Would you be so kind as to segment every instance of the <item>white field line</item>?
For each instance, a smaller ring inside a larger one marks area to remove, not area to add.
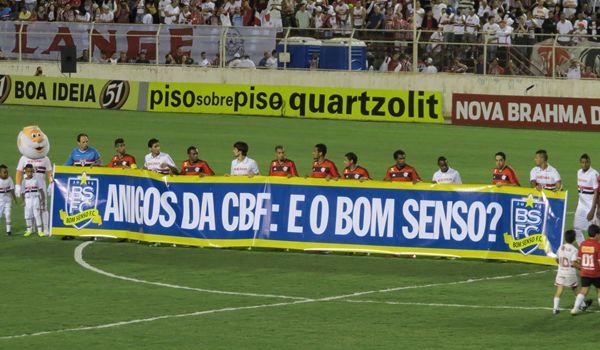
[[[265,304],[237,307],[231,307],[200,311],[189,313],[156,316],[147,318],[113,322],[104,324],[44,331],[5,336],[0,336],[0,340],[5,340],[62,333],[82,331],[110,328],[167,319],[199,316],[204,315],[226,312],[231,312],[292,305],[308,303],[333,301],[353,297],[377,293],[384,293],[412,289],[426,288],[450,285],[464,284],[485,281],[489,281],[506,279],[514,277],[520,277],[548,272],[552,270],[541,271],[518,274],[465,280],[452,282],[409,286],[367,291],[315,299],[303,298],[299,300],[269,304]],[[81,265],[87,269],[107,276],[133,282],[155,285],[163,287],[191,290],[199,290],[195,288],[145,281],[127,277],[115,275],[96,268],[85,262],[82,258],[82,251],[88,245],[94,242],[84,242],[75,249],[75,260]],[[221,294],[230,294],[239,295],[240,293],[233,292],[211,291]],[[253,296],[265,296],[261,294],[246,293],[246,295]],[[199,291],[210,291],[203,289]]]
[[[209,293],[231,295],[245,296],[269,298],[274,298],[298,300],[310,300],[309,298],[297,297],[281,295],[263,294],[240,292],[225,291],[206,289],[183,286],[165,283],[148,281],[114,274],[100,269],[89,264],[83,259],[83,252],[86,247],[94,243],[94,241],[89,241],[83,243],[76,247],[74,254],[75,261],[81,266],[92,271],[109,277],[123,280],[131,282],[153,285],[163,287]]]
[[[371,300],[356,300],[348,299],[343,302],[356,303],[381,304],[391,305],[414,306],[439,307],[463,308],[480,309],[496,309],[519,310],[546,310],[550,311],[553,309],[550,307],[537,307],[533,306],[529,307],[525,306],[494,305],[481,305],[459,304],[431,303],[409,302],[383,301]],[[594,311],[585,311],[595,313],[600,312],[596,310]],[[571,310],[562,308],[559,310]]]

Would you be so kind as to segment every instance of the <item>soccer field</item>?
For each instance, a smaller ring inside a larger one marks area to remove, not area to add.
[[[576,341],[577,347],[597,347],[594,335],[585,335],[600,324],[597,304],[588,315],[573,318],[566,311],[554,317],[551,312],[554,274],[552,267],[523,264],[465,260],[393,258],[368,256],[244,250],[158,247],[130,243],[62,241],[57,238],[23,238],[22,210],[18,206],[13,212],[13,237],[0,236],[0,265],[2,269],[2,304],[0,322],[0,349],[232,349],[294,348],[299,349],[396,348],[409,347],[455,349],[558,348]],[[112,143],[116,137],[124,137],[130,153],[142,162],[148,138],[160,138],[162,147],[178,163],[185,159],[187,146],[198,145],[201,158],[209,162],[217,174],[228,173],[233,142],[243,140],[250,144],[250,154],[265,173],[275,145],[282,143],[302,174],[309,174],[313,144],[327,143],[330,158],[342,169],[343,154],[352,150],[374,178],[381,179],[393,161],[392,152],[400,147],[407,152],[407,160],[428,181],[435,170],[437,157],[444,154],[466,183],[489,183],[494,153],[503,150],[523,183],[527,183],[535,151],[541,147],[549,151],[550,163],[560,171],[570,195],[568,212],[573,212],[576,204],[576,174],[581,153],[588,152],[594,161],[597,155],[593,133],[478,128],[443,125],[398,124],[229,116],[209,116],[56,108],[0,106],[0,162],[9,165],[12,176],[19,156],[15,143],[18,132],[24,125],[39,124],[51,140],[50,160],[60,165],[75,145],[76,133],[88,132],[92,146],[98,148],[106,162],[113,153]],[[573,294],[564,294],[561,307],[570,308]],[[569,214],[567,228],[573,222]]]

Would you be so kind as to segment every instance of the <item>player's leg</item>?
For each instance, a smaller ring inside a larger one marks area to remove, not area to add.
[[[579,292],[575,300],[575,303],[573,308],[570,313],[574,315],[580,313],[582,310],[582,305],[584,304],[585,298],[587,294],[592,281],[591,280],[590,278],[586,277],[581,277],[582,287]]]
[[[574,223],[573,227],[576,233],[576,240],[578,247],[585,239],[584,231],[588,228],[591,223],[587,220],[587,214],[582,211],[577,210],[575,214],[574,219]]]
[[[560,297],[562,294],[563,290],[563,286],[559,284],[556,284],[556,290],[553,301],[553,312],[554,314],[558,314],[559,313]]]
[[[6,229],[6,234],[10,236],[12,234],[11,225],[11,219],[12,205],[10,202],[5,204],[4,213]]]
[[[31,205],[30,206],[26,199],[25,203],[24,214],[24,216],[26,224],[26,230],[24,234],[25,238],[31,235],[32,233],[33,225],[33,221],[34,219],[32,210]]]
[[[36,201],[33,206],[33,213],[37,230],[37,232],[39,236],[43,236],[45,235],[43,230],[42,223],[42,218],[40,205],[39,201]]]
[[[46,235],[50,235],[49,218],[48,206],[47,204],[48,192],[46,192],[45,200],[41,203],[41,217],[42,221],[43,231]]]

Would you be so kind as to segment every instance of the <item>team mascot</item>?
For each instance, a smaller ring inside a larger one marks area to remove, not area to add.
[[[46,183],[45,178],[47,177],[50,184],[52,183],[52,165],[48,156],[50,145],[48,138],[38,126],[25,126],[18,135],[17,142],[18,149],[22,155],[17,166],[15,180],[16,185],[15,190],[17,196],[21,196],[21,185],[24,171],[24,167],[28,164],[33,164],[35,175],[44,185],[42,190],[46,191]],[[48,235],[50,231],[49,224],[49,215],[47,205],[44,201],[41,206],[42,216],[42,224],[44,232]],[[45,198],[48,198],[47,191]]]

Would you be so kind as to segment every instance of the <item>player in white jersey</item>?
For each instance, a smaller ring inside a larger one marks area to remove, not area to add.
[[[578,170],[577,175],[577,179],[579,198],[574,220],[574,229],[576,233],[576,240],[578,245],[585,240],[583,231],[587,229],[591,224],[595,224],[597,220],[595,213],[595,198],[597,198],[598,188],[598,178],[599,174],[595,169],[591,168],[591,159],[587,154],[583,154],[580,158],[580,163],[581,169]]]
[[[539,190],[544,189],[554,191],[558,191],[562,190],[562,184],[560,175],[555,168],[548,164],[548,156],[546,150],[538,150],[534,158],[536,165],[530,172],[530,180],[531,186]]]
[[[446,184],[462,184],[462,181],[459,172],[454,169],[449,167],[448,162],[446,158],[440,155],[437,162],[440,169],[434,173],[432,181],[433,183]]]
[[[556,291],[554,296],[553,305],[553,313],[558,315],[559,311],[560,299],[564,288],[571,288],[575,294],[576,292],[578,282],[576,270],[576,264],[578,257],[578,249],[572,244],[575,240],[575,230],[567,230],[564,235],[564,242],[559,248],[557,252],[558,268],[555,280]]]
[[[249,148],[247,143],[241,141],[237,141],[233,146],[233,153],[236,158],[232,161],[230,175],[235,176],[249,176],[260,175],[258,166],[256,162],[252,159],[246,156]]]
[[[6,165],[2,164],[0,166],[0,219],[4,216],[6,228],[6,233],[9,237],[11,234],[11,218],[12,202],[16,203],[16,198],[14,188],[14,184],[12,180],[8,174],[8,169]]]
[[[34,171],[33,166],[30,164],[25,166],[25,175],[22,180],[21,191],[24,201],[25,207],[24,214],[27,228],[24,236],[27,237],[31,235],[33,231],[34,222],[37,228],[37,232],[40,237],[45,235],[42,229],[41,205],[45,200],[45,194],[43,190],[43,184],[39,179],[34,176]]]
[[[145,156],[144,163],[144,169],[167,175],[168,174],[173,174],[177,175],[179,172],[169,154],[160,151],[160,143],[158,139],[150,139],[148,143],[148,147],[151,152]]]

